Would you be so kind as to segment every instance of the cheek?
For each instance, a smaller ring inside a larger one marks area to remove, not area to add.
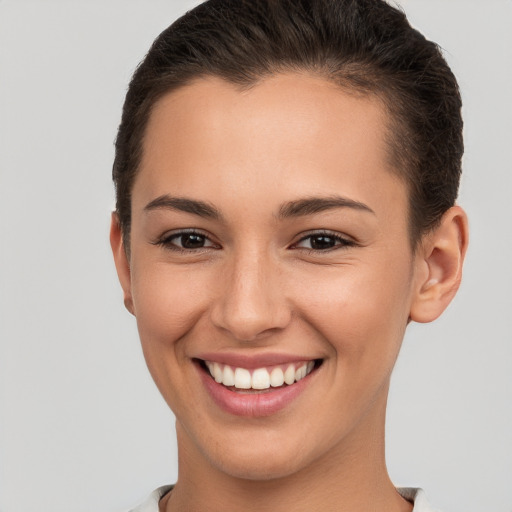
[[[191,271],[184,268],[177,268],[164,263],[156,263],[139,270],[136,266],[132,272],[132,290],[136,317],[141,339],[145,353],[151,350],[167,350],[172,348],[176,349],[175,344],[189,331],[194,327],[207,307],[208,298],[206,294],[208,287],[208,282],[206,272]]]
[[[207,307],[205,292],[208,288],[205,284],[203,275],[174,267],[164,263],[158,263],[132,268],[132,289],[136,320],[142,347],[147,366],[157,387],[171,409],[179,416],[183,401],[179,390],[188,389],[187,379],[191,377],[185,372],[176,369],[191,371],[187,361],[185,340],[190,338],[189,333],[195,329]]]
[[[296,295],[304,297],[301,307],[302,314],[322,335],[329,343],[338,356],[349,355],[356,357],[363,357],[369,353],[396,354],[400,346],[408,319],[411,281],[409,276],[410,262],[405,260],[402,265],[386,265],[386,261],[378,262],[373,261],[372,264],[359,263],[350,267],[342,267],[328,271],[320,269],[316,274],[302,280],[301,289]]]

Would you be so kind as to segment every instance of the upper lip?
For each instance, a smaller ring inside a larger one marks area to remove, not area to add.
[[[321,358],[295,354],[272,353],[252,354],[248,354],[229,352],[201,353],[193,358],[228,365],[234,367],[239,367],[249,369],[255,369],[270,366],[274,366],[306,361],[316,360]]]

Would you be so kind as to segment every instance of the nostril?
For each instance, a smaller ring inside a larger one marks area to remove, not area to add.
[[[284,287],[276,273],[275,267],[269,268],[270,263],[266,261],[267,256],[252,252],[239,254],[230,271],[223,278],[224,285],[211,309],[211,321],[217,327],[227,332],[238,341],[252,342],[284,328],[288,325],[291,319],[290,307],[283,294]]]
[[[232,337],[239,341],[246,342],[254,342],[273,334],[287,327],[291,320],[291,313],[285,305],[273,305],[262,301],[258,304],[254,303],[235,303],[230,299],[212,309],[211,318],[212,323],[218,328],[230,333]]]

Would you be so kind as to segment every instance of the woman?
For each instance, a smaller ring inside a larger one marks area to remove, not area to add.
[[[443,312],[458,289],[467,241],[467,223],[464,211],[455,205],[463,146],[458,85],[436,46],[410,27],[402,13],[380,0],[209,0],[188,13],[159,36],[134,75],[127,94],[117,140],[113,172],[118,201],[112,218],[111,243],[127,309],[136,317],[145,357],[153,378],[176,417],[179,459],[178,482],[154,492],[138,511],[230,510],[431,511],[421,490],[395,489],[387,474],[384,453],[384,423],[389,380],[408,322],[431,322]]]

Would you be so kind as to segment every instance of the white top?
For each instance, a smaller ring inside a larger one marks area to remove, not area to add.
[[[439,512],[439,511],[431,507],[428,502],[425,494],[422,489],[412,488],[397,488],[398,492],[406,499],[414,503],[413,512]],[[137,507],[131,510],[130,512],[159,512],[159,501],[164,495],[172,489],[172,486],[164,486],[157,489],[142,503]]]
[[[426,496],[425,492],[421,489],[417,488],[397,488],[398,492],[406,499],[414,503],[413,512],[441,512],[437,509],[434,509],[429,503]]]

